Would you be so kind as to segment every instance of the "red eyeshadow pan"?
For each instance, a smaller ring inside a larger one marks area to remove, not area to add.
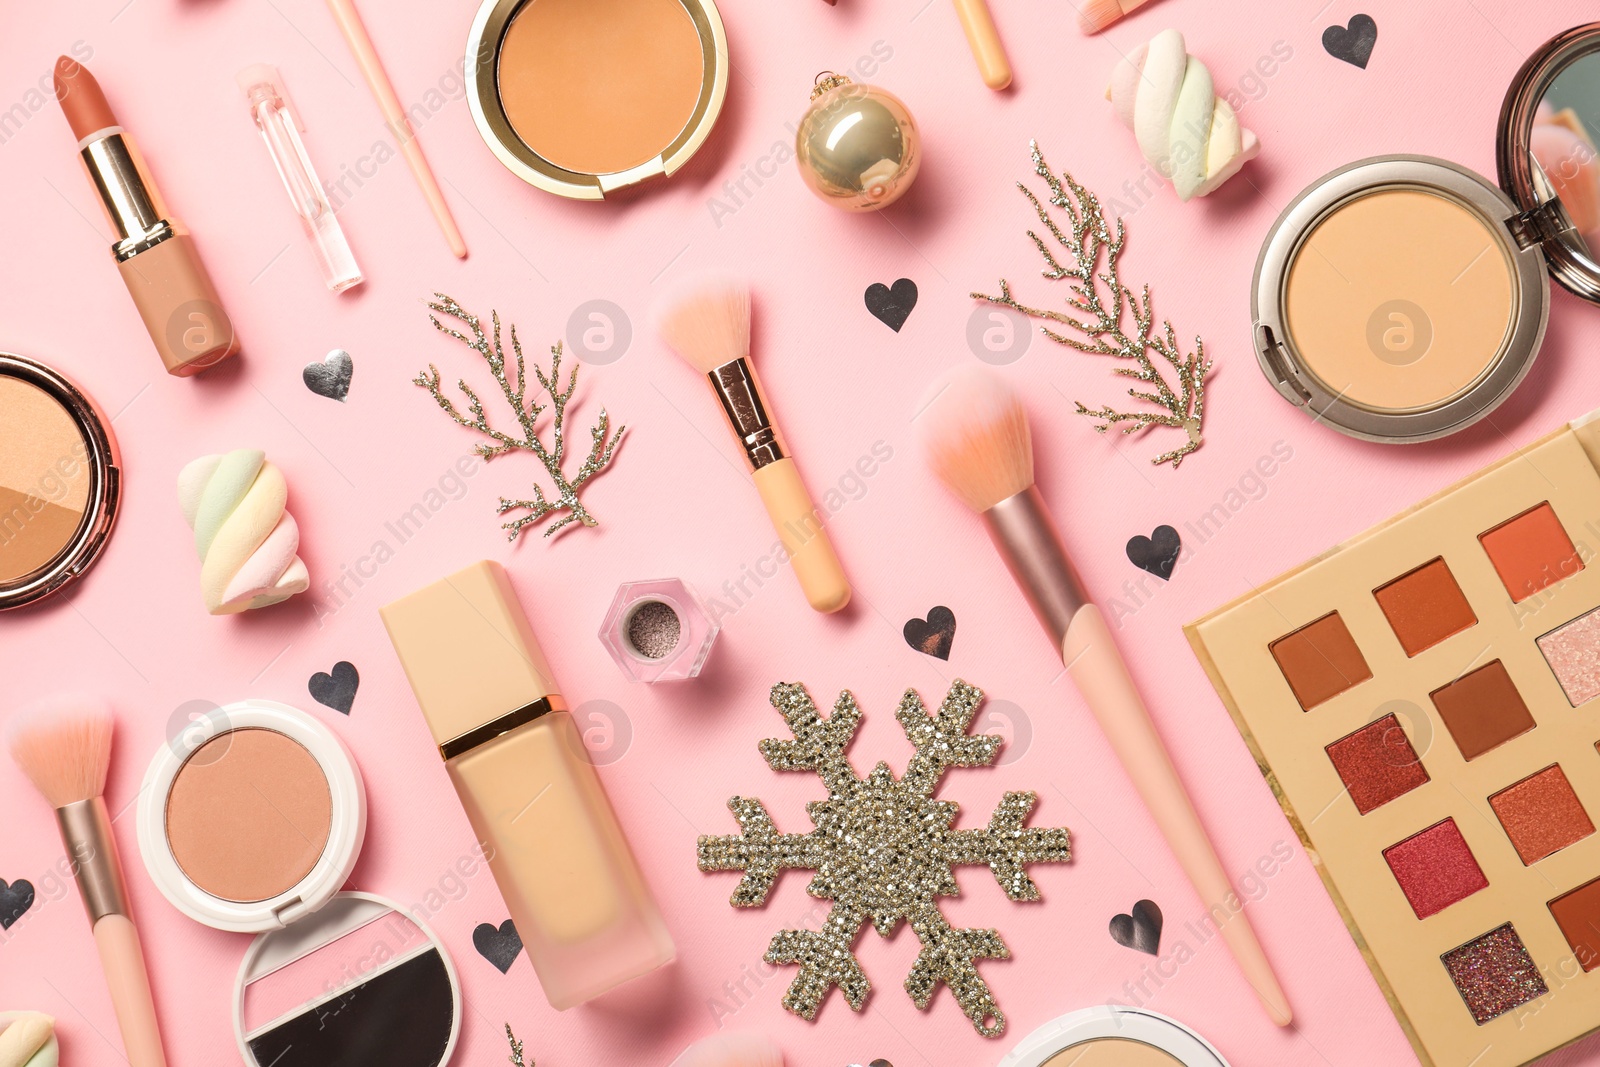
[[[1327,746],[1326,751],[1359,813],[1363,815],[1431,780],[1395,715],[1388,715]]]
[[[1479,536],[1479,540],[1513,601],[1522,601],[1556,582],[1573,575],[1584,567],[1571,539],[1547,501]]]
[[[1425,919],[1486,887],[1488,881],[1453,819],[1447,819],[1384,850],[1384,857],[1417,917]]]
[[[1374,591],[1374,596],[1408,657],[1412,657],[1450,637],[1475,625],[1477,618],[1445,561],[1438,558]]]
[[[1559,765],[1552,765],[1489,797],[1489,803],[1525,865],[1529,865],[1592,834],[1595,827]]]

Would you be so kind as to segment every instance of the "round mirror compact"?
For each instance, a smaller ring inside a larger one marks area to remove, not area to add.
[[[1495,410],[1525,377],[1541,347],[1548,315],[1550,275],[1580,296],[1600,302],[1600,166],[1591,129],[1600,134],[1600,22],[1560,34],[1529,59],[1513,82],[1502,110],[1498,146],[1500,186],[1450,161],[1411,155],[1386,156],[1348,164],[1316,180],[1285,209],[1268,234],[1258,260],[1252,298],[1255,344],[1261,369],[1283,397],[1348,436],[1386,443],[1422,442],[1455,433]]]

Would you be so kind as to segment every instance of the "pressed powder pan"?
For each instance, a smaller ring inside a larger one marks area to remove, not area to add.
[[[575,199],[598,200],[626,188],[671,175],[691,158],[708,136],[720,112],[726,90],[728,63],[726,38],[714,0],[485,0],[474,22],[467,48],[469,106],[490,150],[514,173],[537,188]]]
[[[116,441],[93,400],[63,375],[32,359],[0,352],[0,609],[19,607],[56,593],[80,577],[98,559],[114,526],[120,502],[121,481]]]
[[[1600,161],[1585,123],[1600,104],[1600,22],[1560,34],[1529,59],[1512,83],[1501,113],[1498,138],[1499,186],[1455,163],[1424,156],[1394,155],[1358,161],[1323,176],[1302,192],[1276,220],[1258,259],[1252,298],[1255,344],[1262,371],[1283,397],[1346,435],[1379,442],[1419,442],[1449,435],[1481,419],[1506,399],[1528,373],[1543,341],[1549,311],[1550,277],[1590,302],[1600,302],[1599,220],[1583,217],[1591,204],[1600,206]]]

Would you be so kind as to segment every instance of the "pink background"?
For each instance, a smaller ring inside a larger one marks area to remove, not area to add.
[[[1018,76],[1008,94],[983,89],[946,0],[722,0],[735,69],[716,136],[671,185],[622,205],[577,205],[531,190],[501,168],[478,139],[456,79],[473,4],[366,3],[366,17],[402,99],[430,113],[420,134],[473,253],[451,259],[402,163],[370,164],[386,130],[330,15],[316,0],[90,0],[33,6],[0,40],[0,105],[9,110],[0,168],[8,210],[0,282],[5,348],[43,359],[77,378],[116,419],[127,500],[106,557],[69,598],[0,618],[6,706],[72,686],[112,695],[121,721],[109,792],[175,1067],[234,1062],[229,990],[247,939],[195,925],[162,900],[138,861],[131,812],[147,760],[191,702],[267,696],[307,708],[353,747],[369,786],[371,827],[353,885],[413,904],[446,889],[431,919],[459,967],[467,1004],[458,1064],[503,1063],[508,1021],[541,1066],[665,1062],[718,1027],[768,1031],[800,1067],[887,1058],[899,1066],[991,1063],[1047,1019],[1129,993],[1205,1033],[1236,1064],[1408,1064],[1413,1056],[1302,851],[1273,861],[1295,839],[1184,641],[1179,625],[1596,404],[1597,312],[1558,289],[1544,353],[1522,389],[1485,423],[1447,442],[1404,450],[1356,443],[1314,425],[1281,401],[1256,370],[1248,331],[1253,258],[1276,213],[1313,177],[1353,159],[1390,150],[1436,154],[1492,174],[1495,118],[1509,77],[1545,38],[1592,15],[1589,4],[1160,0],[1096,40],[1079,36],[1071,3],[1020,0],[995,6]],[[1171,438],[1102,440],[1069,404],[1119,399],[1108,365],[1037,339],[1006,375],[1030,393],[1042,482],[1089,587],[1123,617],[1122,644],[1230,870],[1269,869],[1251,912],[1298,1013],[1293,1030],[1268,1023],[1223,947],[1186,929],[1202,910],[975,523],[933,484],[916,452],[908,415],[933,374],[967,359],[968,294],[1006,276],[1038,303],[1058,302],[1023,234],[1031,215],[1011,184],[1028,174],[1028,138],[1039,137],[1050,160],[1132,213],[1124,277],[1153,285],[1159,313],[1215,353],[1205,448],[1176,472],[1147,463]],[[1001,929],[1015,958],[982,966],[1011,1022],[1001,1041],[977,1038],[946,990],[920,1015],[899,987],[917,951],[913,934],[862,935],[858,951],[875,991],[859,1016],[835,993],[810,1025],[779,1006],[791,968],[770,975],[759,959],[772,933],[807,916],[806,875],[785,876],[764,911],[729,908],[736,876],[695,871],[694,837],[736,829],[723,803],[734,793],[763,797],[781,829],[804,830],[817,779],[768,771],[755,744],[783,728],[764,698],[775,680],[804,680],[820,704],[850,687],[868,714],[852,755],[859,769],[910,754],[891,710],[907,685],[935,704],[956,676],[985,688],[1017,740],[1001,769],[951,772],[942,791],[978,826],[1006,788],[1039,790],[1035,822],[1073,828],[1075,861],[1032,869],[1044,903],[1011,905],[985,870],[963,870],[952,920]],[[457,885],[448,874],[473,843],[375,612],[390,600],[483,556],[506,561],[569,699],[588,719],[609,790],[679,944],[675,966],[565,1015],[549,1009],[525,957],[503,976],[472,949],[472,928],[507,914],[486,870]],[[586,493],[601,528],[508,546],[492,507],[544,476],[532,456],[509,456],[454,485],[447,472],[472,444],[409,379],[427,363],[483,383],[476,356],[432,331],[420,299],[441,288],[484,315],[497,307],[539,352],[586,300],[613,300],[632,321],[632,345],[616,363],[585,369],[572,431],[580,440],[601,403],[631,428],[614,467]],[[809,612],[788,574],[727,594],[774,540],[708,392],[649,335],[648,311],[665,282],[713,265],[749,269],[757,295],[756,356],[813,490],[850,492],[831,529],[857,589],[854,610],[828,619]],[[52,59],[75,43],[148,156],[169,201],[194,231],[246,345],[239,364],[192,382],[164,375],[107,255],[107,230],[46,84]],[[32,880],[40,899],[0,940],[0,1005],[58,1015],[70,1063],[118,1063],[116,1027],[76,895],[49,873],[62,852],[45,805],[10,766],[0,772],[0,878]],[[1181,205],[1166,187],[1132,194],[1141,162],[1100,95],[1117,55],[1169,24],[1182,29],[1266,145],[1261,157],[1211,199]],[[229,620],[203,614],[192,544],[174,498],[177,470],[200,453],[259,446],[285,471],[315,589],[292,604]],[[908,102],[922,127],[927,163],[908,199],[877,216],[846,216],[812,199],[783,160],[817,70],[858,69]],[[325,179],[349,170],[341,217],[369,281],[343,298],[326,293],[232,80],[241,66],[276,62],[309,123],[307,144]],[[677,575],[734,607],[703,679],[675,687],[626,684],[594,635],[620,581]],[[1183,530],[1189,553],[1166,585],[1130,566],[1122,544],[1164,522]],[[1161,962],[1112,943],[1106,920],[1146,896],[1168,916]],[[1365,9],[1381,30],[1368,70],[1334,60],[1319,46],[1322,28]],[[866,314],[862,290],[902,276],[918,282],[922,300],[898,335]],[[309,700],[307,677],[344,658],[358,665],[363,683],[348,719]],[[941,603],[960,621],[948,664],[910,650],[900,626]],[[299,370],[339,346],[357,363],[347,404],[307,392]],[[1187,527],[1242,487],[1248,499],[1208,541]],[[420,501],[434,513],[403,545],[386,526]],[[848,473],[879,441],[893,456],[859,483]],[[1250,473],[1275,446],[1293,455],[1260,483]],[[1600,1063],[1592,1040],[1553,1057],[1557,1063]],[[1180,940],[1195,958],[1169,966]]]

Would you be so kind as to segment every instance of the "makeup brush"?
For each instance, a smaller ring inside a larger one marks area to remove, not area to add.
[[[991,12],[986,0],[954,0],[956,11],[984,83],[990,88],[997,91],[1006,88],[1012,82],[1012,71]]]
[[[11,717],[6,736],[13,759],[55,810],[62,840],[76,868],[76,880],[92,927],[130,1067],[165,1067],[165,1058],[140,941],[131,916],[123,871],[103,794],[112,748],[113,720],[109,707],[102,700],[81,696],[61,696],[35,704]]]
[[[1198,817],[1099,610],[1082,588],[1035,482],[1030,427],[1020,399],[1002,379],[979,368],[963,367],[939,380],[918,414],[926,458],[935,475],[983,521],[993,543],[1062,657],[1063,662],[1207,909],[1227,916],[1217,925],[1239,965],[1273,1021],[1286,1026],[1292,1018],[1287,999]]]
[[[750,294],[744,282],[713,278],[693,281],[658,306],[656,326],[661,339],[689,364],[707,375],[753,472],[753,478],[791,565],[813,609],[831,613],[845,607],[850,597],[850,587],[819,515],[773,421],[767,400],[750,362]]]
[[[1079,20],[1080,28],[1084,34],[1091,35],[1101,32],[1114,23],[1143,5],[1149,0],[1086,0],[1079,12]]]

